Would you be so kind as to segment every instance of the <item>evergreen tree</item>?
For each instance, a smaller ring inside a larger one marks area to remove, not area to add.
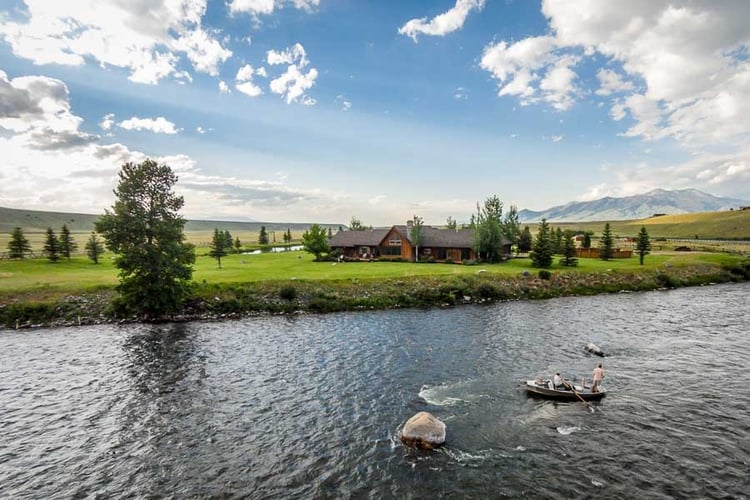
[[[575,242],[574,237],[574,232],[570,230],[566,230],[564,233],[561,252],[563,256],[559,262],[564,266],[577,266],[578,262]]]
[[[59,240],[60,246],[60,253],[69,260],[72,254],[77,250],[78,246],[75,242],[69,230],[65,224],[62,227],[60,236]]]
[[[241,250],[242,244],[239,238],[240,237],[236,237],[234,241],[234,248],[236,253],[241,253]]]
[[[594,233],[591,231],[584,231],[583,234],[583,239],[581,247],[585,249],[587,249],[591,248],[591,237]]]
[[[512,245],[518,247],[521,233],[517,207],[515,205],[511,205],[507,213],[504,218],[502,225],[502,233],[510,240]]]
[[[601,237],[599,246],[600,254],[600,258],[606,261],[612,258],[614,251],[614,238],[612,234],[610,224],[606,223]]]
[[[121,295],[118,305],[146,320],[159,319],[180,309],[187,294],[195,259],[194,246],[185,241],[184,230],[185,220],[178,214],[184,203],[184,199],[175,195],[173,189],[178,179],[167,164],[158,165],[155,161],[148,159],[139,164],[125,163],[119,173],[119,183],[115,190],[116,202],[95,224],[96,231],[105,238],[108,248],[116,254],[115,265],[120,269],[120,282],[118,289]]]
[[[645,255],[650,253],[651,248],[650,237],[644,225],[642,227],[637,236],[636,249],[638,253],[640,265],[643,265]]]
[[[209,256],[217,259],[218,264],[218,268],[221,269],[221,257],[226,256],[228,252],[227,241],[226,234],[221,232],[218,228],[215,228],[214,234],[211,242],[209,246]]]
[[[104,252],[104,247],[102,243],[98,240],[96,233],[92,231],[91,235],[89,239],[85,245],[85,250],[88,256],[95,264],[99,264],[99,258]]]
[[[261,245],[268,245],[269,243],[268,234],[265,226],[261,226],[261,228],[259,234],[258,243]]]
[[[423,237],[423,219],[414,214],[412,221],[412,224],[409,233],[409,238],[415,247],[415,261],[418,262],[419,260],[419,248],[422,243]]]
[[[223,234],[224,238],[224,244],[225,250],[229,253],[233,251],[233,238],[231,234],[228,230],[225,230]]]
[[[327,230],[328,237],[329,239],[333,236],[331,227],[329,226]]]
[[[561,254],[563,250],[563,246],[564,234],[561,228],[559,227],[555,229],[553,238],[554,252],[556,254]]]
[[[48,227],[47,231],[44,245],[43,250],[44,255],[52,262],[57,262],[60,258],[60,243],[58,238],[51,227]]]
[[[532,247],[532,241],[533,239],[529,227],[525,226],[520,235],[517,249],[518,253],[525,253],[530,251]]]
[[[31,253],[31,245],[24,235],[23,231],[21,227],[15,227],[11,234],[11,238],[8,244],[9,258],[14,259],[24,259],[25,255]]]
[[[542,219],[539,225],[537,235],[532,245],[531,256],[532,263],[535,267],[548,268],[552,265],[554,252],[554,243],[549,225],[545,219]]]
[[[329,251],[329,247],[327,242],[325,230],[315,223],[302,235],[302,242],[304,250],[314,255],[316,261],[320,260],[321,255]]]

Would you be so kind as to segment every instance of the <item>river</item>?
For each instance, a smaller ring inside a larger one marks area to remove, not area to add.
[[[750,365],[750,282],[664,291],[432,309],[253,318],[233,321],[158,325],[115,325],[17,331],[0,329],[0,498],[502,498],[746,498],[750,489],[750,393],[747,370]],[[589,407],[580,402],[558,403],[529,397],[518,388],[521,380],[562,371],[567,377],[588,376],[597,362],[605,364],[607,397]],[[406,449],[397,438],[404,421],[422,409],[431,412],[447,424],[447,445],[433,452]],[[604,358],[592,357],[582,348],[593,341],[609,355]]]

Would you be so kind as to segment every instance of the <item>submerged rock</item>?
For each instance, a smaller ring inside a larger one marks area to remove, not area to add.
[[[596,344],[590,343],[585,348],[587,352],[603,357],[605,356],[603,352]]]
[[[431,449],[437,446],[441,445],[445,442],[446,426],[444,423],[428,412],[420,412],[411,417],[405,424],[401,436],[401,441],[408,446],[414,446],[422,448]]]

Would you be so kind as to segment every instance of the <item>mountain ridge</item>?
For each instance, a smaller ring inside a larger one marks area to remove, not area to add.
[[[571,202],[540,211],[524,210],[519,211],[519,222],[535,222],[544,219],[550,222],[585,222],[601,220],[630,220],[647,218],[657,214],[678,214],[702,212],[725,211],[749,205],[748,201],[739,199],[715,196],[695,189],[671,190],[655,189],[646,193],[624,197],[605,197],[595,200],[580,202]]]

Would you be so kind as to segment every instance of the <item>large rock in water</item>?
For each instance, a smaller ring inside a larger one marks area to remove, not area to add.
[[[604,357],[605,355],[601,349],[595,344],[593,343],[589,343],[585,348],[588,352],[599,356]]]
[[[441,421],[428,412],[419,412],[412,417],[406,422],[402,431],[401,438],[402,442],[407,445],[430,449],[445,443],[446,425]]]

